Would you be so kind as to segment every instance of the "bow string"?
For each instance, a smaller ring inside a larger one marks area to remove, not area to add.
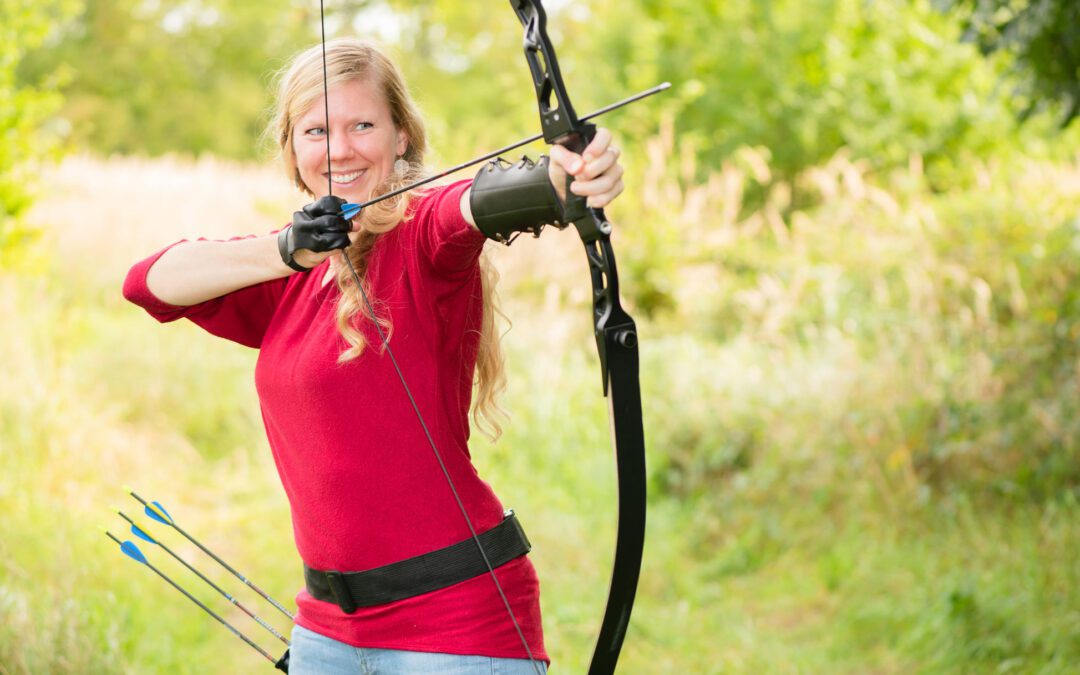
[[[619,503],[615,554],[607,603],[589,669],[590,675],[613,674],[626,633],[639,579],[644,545],[646,512],[646,483],[645,450],[639,377],[638,337],[635,322],[620,304],[616,261],[610,239],[612,228],[602,209],[586,207],[586,198],[571,194],[568,177],[564,221],[573,223],[585,247],[592,283],[594,333],[599,357],[604,395],[609,398],[616,464]],[[540,0],[509,0],[524,29],[523,47],[534,84],[545,141],[550,144],[560,144],[577,153],[582,153],[596,133],[596,125],[578,119],[563,80],[554,48],[547,33],[547,16]]]
[[[645,453],[642,421],[636,325],[619,303],[617,268],[610,238],[612,228],[601,209],[587,207],[585,198],[574,194],[568,189],[573,177],[568,177],[563,227],[573,222],[585,246],[592,282],[594,330],[600,361],[604,395],[610,399],[619,498],[616,548],[607,604],[589,670],[590,675],[613,674],[627,629],[638,582],[644,543],[646,502]],[[548,144],[560,144],[580,154],[596,134],[596,126],[577,117],[558,68],[557,58],[546,31],[546,15],[540,0],[509,0],[524,28],[524,50],[536,89],[544,138]],[[542,671],[529,646],[475,528],[380,324],[373,321],[384,349],[392,363],[494,585],[534,670],[540,675]],[[376,316],[374,308],[348,255],[341,255],[370,316]],[[320,18],[323,34],[324,95],[328,94],[325,48],[325,13],[320,0]],[[329,115],[327,103],[327,159],[329,171]],[[385,195],[364,203],[368,205],[391,195]]]

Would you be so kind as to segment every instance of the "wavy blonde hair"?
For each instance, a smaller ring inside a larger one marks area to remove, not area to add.
[[[355,39],[335,39],[325,44],[326,88],[355,80],[366,81],[382,93],[390,109],[395,127],[405,132],[409,143],[402,158],[408,162],[407,171],[391,173],[376,190],[379,195],[426,176],[424,157],[427,147],[425,126],[419,110],[411,98],[400,71],[380,50],[370,43]],[[480,257],[483,304],[483,314],[477,355],[471,416],[476,427],[489,438],[496,439],[501,433],[506,414],[498,404],[498,398],[506,385],[504,362],[497,325],[499,317],[504,317],[498,306],[495,286],[499,275],[485,255]],[[300,189],[313,196],[315,192],[301,180],[293,145],[294,123],[324,95],[323,48],[317,45],[298,54],[278,76],[278,93],[268,133],[275,139],[280,158],[289,177]],[[358,221],[361,227],[358,238],[343,253],[349,257],[369,298],[375,303],[366,276],[369,257],[379,236],[392,230],[406,219],[408,206],[418,193],[414,191],[378,203],[364,210]],[[339,265],[335,280],[341,292],[336,311],[337,327],[349,346],[339,357],[339,363],[357,358],[368,345],[357,325],[356,316],[365,316],[378,323],[388,337],[392,328],[387,319],[371,315],[346,265]]]

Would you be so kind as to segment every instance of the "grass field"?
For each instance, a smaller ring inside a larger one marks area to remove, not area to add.
[[[892,178],[876,178],[841,156],[805,179],[819,197],[812,208],[790,212],[780,192],[753,192],[766,168],[752,153],[696,188],[643,167],[644,186],[611,212],[634,214],[624,242],[624,293],[642,309],[642,379],[652,492],[645,566],[620,673],[1080,673],[1080,454],[1080,365],[1076,270],[1080,255],[1080,165],[986,167],[968,190],[936,195],[922,184],[918,165]],[[137,513],[122,484],[166,504],[178,521],[288,606],[301,581],[286,505],[262,433],[252,382],[254,352],[214,339],[187,325],[160,326],[120,298],[120,283],[131,262],[178,238],[268,231],[281,225],[301,200],[274,171],[220,162],[73,157],[48,173],[45,197],[30,215],[43,238],[0,271],[0,364],[0,673],[269,673],[270,665],[143,568],[128,560],[95,527],[125,531],[110,504]],[[614,470],[589,323],[584,259],[570,232],[492,252],[503,274],[513,421],[502,441],[473,448],[481,472],[525,520],[543,585],[545,630],[555,672],[583,672],[606,597],[615,519]],[[157,553],[144,550],[272,652],[281,645]],[[280,618],[180,540],[154,530],[268,620]],[[649,157],[653,164],[668,162],[661,138]]]

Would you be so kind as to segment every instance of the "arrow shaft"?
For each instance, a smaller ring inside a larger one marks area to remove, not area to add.
[[[157,541],[157,544],[173,557],[224,597],[231,603],[246,614],[264,628],[285,644],[290,645],[289,640],[272,626],[256,614],[233,596],[222,589],[186,561],[163,544]]]
[[[239,609],[288,646],[290,644],[289,640],[246,606],[223,589],[163,543],[155,539],[154,543]],[[119,515],[129,522],[134,528],[139,526],[124,513],[120,512]]]
[[[294,615],[278,602],[236,570],[174,522],[166,523],[245,584],[266,600],[277,609],[287,616],[290,620],[294,620]],[[150,504],[135,492],[132,491],[128,493],[145,507],[150,508]]]
[[[235,635],[261,654],[272,663],[276,664],[278,660],[272,656],[222,617],[216,613],[149,562],[143,561],[142,563],[212,617],[228,629]],[[122,542],[110,533],[106,532],[107,536],[123,547]]]
[[[456,172],[523,146],[542,139],[544,134],[540,133],[472,159],[415,182],[369,200],[358,205],[360,210],[374,204],[401,194],[439,179]],[[585,121],[622,107],[670,88],[670,83],[665,82],[592,112],[580,120]]]

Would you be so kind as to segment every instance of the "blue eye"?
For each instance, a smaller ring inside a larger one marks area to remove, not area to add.
[[[325,134],[325,129],[321,127],[315,127],[305,131],[303,135],[310,136],[321,136]]]
[[[374,124],[369,122],[358,122],[354,127],[360,130],[363,130],[374,127]]]

